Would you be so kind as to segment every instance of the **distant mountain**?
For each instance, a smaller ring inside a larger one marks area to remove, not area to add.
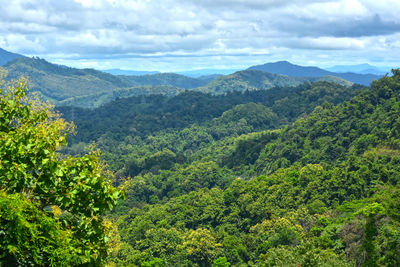
[[[198,78],[202,76],[219,75],[228,75],[240,70],[236,69],[200,69],[198,70],[194,70],[188,71],[176,72],[179,74],[184,75],[189,77]]]
[[[347,86],[351,86],[352,83],[341,78],[331,76],[306,78],[304,77],[292,77],[285,75],[270,73],[257,70],[245,70],[243,71],[239,71],[233,74],[219,77],[219,78],[202,87],[195,89],[200,91],[215,94],[223,94],[232,91],[241,91],[239,92],[258,90],[266,90],[276,86],[281,87],[292,87],[297,86],[305,82],[327,81],[336,83]]]
[[[391,68],[389,67],[379,67],[373,66],[369,64],[360,64],[356,65],[337,65],[332,67],[326,68],[325,69],[329,71],[340,73],[350,72],[362,74],[366,74],[385,75],[386,73],[390,73]]]
[[[140,71],[130,70],[112,69],[108,69],[106,70],[102,70],[102,72],[105,72],[114,75],[137,75],[135,76],[142,75],[148,75],[160,73],[157,71]]]
[[[248,69],[251,70],[258,70],[271,73],[277,74],[281,74],[296,77],[312,77],[335,76],[356,83],[364,85],[369,85],[372,81],[380,78],[381,76],[373,74],[360,74],[348,72],[349,73],[338,73],[329,71],[316,67],[308,67],[296,65],[286,61],[280,61],[273,63],[269,63],[262,65],[253,66]]]
[[[267,63],[263,65],[258,65],[247,68],[250,70],[257,70],[271,73],[280,74],[296,77],[315,77],[322,76],[331,75],[332,73],[317,67],[306,67],[293,64],[287,61],[280,61],[272,63]]]
[[[9,62],[14,60],[18,58],[25,57],[22,55],[10,52],[7,51],[1,48],[0,49],[0,66],[7,64]]]

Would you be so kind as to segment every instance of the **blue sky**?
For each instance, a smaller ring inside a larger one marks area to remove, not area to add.
[[[379,66],[400,67],[400,0],[392,0],[212,0],[65,0],[61,1],[49,0],[0,0],[0,47],[10,51],[32,56],[40,56],[52,62],[77,67],[89,67],[99,69],[107,69],[116,68],[138,70],[176,71],[199,69],[241,69],[252,65],[281,60],[287,60],[296,64],[326,67],[334,65],[368,63]]]

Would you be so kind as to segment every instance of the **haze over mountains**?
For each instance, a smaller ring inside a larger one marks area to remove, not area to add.
[[[338,65],[327,68],[326,69],[326,70],[339,73],[351,72],[355,73],[364,74],[368,74],[385,75],[386,73],[390,73],[391,69],[390,67],[379,67],[373,66],[369,64],[359,64],[355,65]]]
[[[22,55],[10,52],[5,50],[1,48],[0,49],[0,66],[5,64],[13,60],[18,58],[23,57]]]
[[[316,67],[305,67],[292,64],[286,61],[280,61],[273,63],[267,63],[263,65],[259,65],[250,67],[249,69],[256,70],[261,70],[261,71],[297,77],[313,77],[334,76],[342,78],[352,82],[368,86],[371,82],[373,80],[379,79],[381,76],[373,74],[361,74],[349,72],[343,73],[333,72],[329,71]]]
[[[49,100],[57,105],[69,105],[93,108],[121,97],[157,94],[172,96],[176,95],[186,90],[193,90],[215,94],[222,94],[232,91],[247,91],[267,89],[277,86],[284,87],[297,86],[305,82],[327,81],[349,86],[356,83],[368,86],[372,80],[382,77],[376,74],[342,73],[329,71],[316,67],[307,67],[296,65],[283,61],[254,66],[231,74],[234,70],[225,70],[207,69],[182,72],[187,75],[172,73],[164,73],[141,71],[116,70],[100,71],[92,69],[78,69],[50,63],[43,59],[26,57],[0,49],[0,58],[3,66],[8,72],[8,79],[16,79],[22,76],[29,77],[31,92],[38,92],[42,99]],[[356,67],[347,66],[351,69],[359,70],[365,67],[373,68],[368,64]],[[219,74],[213,74],[214,71],[220,71]],[[335,69],[343,69],[344,67],[339,66]]]
[[[157,71],[139,71],[131,70],[113,69],[108,69],[106,70],[101,70],[104,72],[115,75],[142,75],[153,74],[160,73]]]

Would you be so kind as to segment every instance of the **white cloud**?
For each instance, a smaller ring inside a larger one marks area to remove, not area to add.
[[[327,50],[357,50],[365,48],[365,43],[363,40],[350,38],[343,38],[325,37],[311,38],[307,37],[305,38],[301,38],[290,40],[292,41],[287,42],[287,46],[294,48],[308,49]]]
[[[2,36],[0,36],[0,43],[3,44],[3,48],[7,50],[14,51],[30,51],[34,50],[39,52],[40,53],[46,52],[46,47],[40,43],[40,42],[39,38],[33,38],[18,34],[9,34],[6,38]]]
[[[0,0],[0,45],[4,48],[12,51],[49,58],[57,54],[61,56],[52,59],[60,60],[77,55],[83,58],[90,58],[89,65],[106,55],[113,60],[127,58],[132,55],[157,56],[157,61],[160,65],[160,56],[165,56],[165,65],[175,62],[181,66],[188,66],[184,58],[190,54],[196,57],[205,56],[205,63],[208,57],[213,64],[217,56],[221,55],[227,66],[234,63],[226,58],[236,54],[235,59],[249,62],[255,59],[244,59],[255,54],[270,55],[260,60],[294,58],[308,63],[311,59],[295,56],[296,53],[316,55],[323,51],[321,60],[334,54],[336,59],[344,61],[346,56],[362,61],[386,59],[389,52],[395,60],[400,61],[399,33],[400,29],[400,0],[297,0],[293,1],[271,0],[121,0],[67,0],[63,1],[43,0]],[[199,60],[192,60],[192,64],[204,64]],[[174,58],[167,57],[174,54]]]

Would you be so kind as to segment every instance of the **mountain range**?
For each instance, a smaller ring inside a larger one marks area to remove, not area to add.
[[[372,81],[380,78],[381,76],[373,74],[361,74],[349,72],[344,73],[340,73],[328,71],[317,67],[306,67],[292,64],[286,61],[280,61],[272,63],[265,63],[267,64],[253,66],[247,69],[254,70],[258,70],[271,73],[280,74],[296,77],[313,77],[334,76],[342,78],[352,82],[368,86]]]
[[[224,94],[231,91],[240,91],[265,90],[274,87],[290,87],[297,86],[305,82],[327,81],[349,86],[354,83],[369,85],[371,81],[381,77],[374,74],[338,73],[329,71],[316,67],[307,67],[296,65],[283,61],[250,67],[246,70],[238,71],[229,75],[211,74],[215,69],[192,71],[184,72],[193,77],[175,73],[159,73],[134,71],[108,70],[116,75],[92,69],[79,69],[51,63],[43,59],[36,57],[31,58],[1,50],[0,57],[3,61],[3,67],[8,73],[7,79],[17,79],[21,76],[27,76],[30,82],[29,87],[32,92],[37,92],[42,99],[50,101],[56,105],[69,105],[93,108],[120,97],[125,97],[142,95],[161,94],[169,96],[173,96],[187,90],[193,90],[215,94]],[[234,70],[225,70],[226,74]],[[210,74],[203,76],[197,76],[201,74]],[[133,73],[141,75],[131,75]]]

